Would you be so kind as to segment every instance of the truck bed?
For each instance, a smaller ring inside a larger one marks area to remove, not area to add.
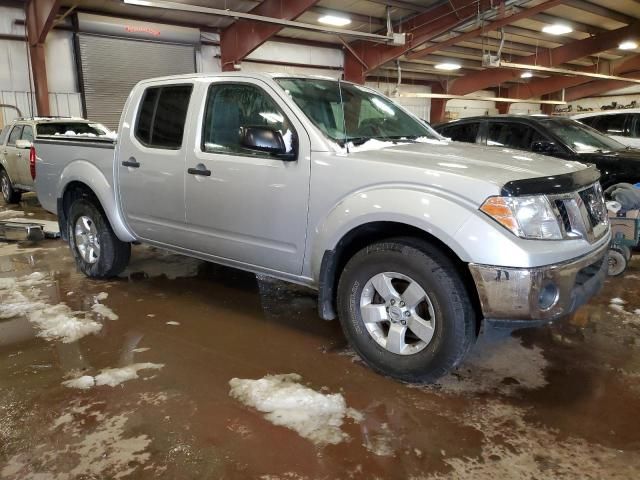
[[[38,137],[34,143],[37,155],[36,172],[36,191],[40,202],[47,211],[55,213],[57,207],[56,200],[61,193],[59,187],[62,181],[69,182],[64,173],[65,168],[72,163],[81,162],[86,169],[98,169],[104,176],[112,189],[113,187],[113,162],[115,147],[115,140],[105,138],[83,137]]]

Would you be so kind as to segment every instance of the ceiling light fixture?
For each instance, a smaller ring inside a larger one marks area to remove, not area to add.
[[[619,49],[624,50],[634,50],[638,48],[638,43],[634,41],[628,40],[630,41],[625,41],[619,44]]]
[[[543,27],[542,32],[553,35],[562,35],[570,33],[573,31],[572,27],[565,24],[554,24]]]
[[[351,20],[349,18],[340,16],[330,15],[324,15],[318,19],[319,22],[324,24],[341,27],[351,24]]]
[[[521,74],[521,78],[531,78],[533,77],[533,73],[530,71],[526,71]]]
[[[460,69],[462,67],[458,64],[449,62],[443,62],[445,63],[440,63],[435,65],[435,69],[442,70],[451,71]]]

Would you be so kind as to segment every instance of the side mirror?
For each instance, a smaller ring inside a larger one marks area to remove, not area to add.
[[[33,145],[32,141],[20,139],[18,140],[16,140],[16,148],[21,149],[30,149]]]
[[[546,154],[551,154],[557,152],[557,147],[554,141],[537,141],[532,144],[532,151],[537,153]]]
[[[285,159],[294,159],[294,154],[291,152],[287,152],[286,145],[283,136],[279,131],[266,127],[257,126],[257,127],[247,126],[249,127],[241,127],[240,132],[240,137],[241,145],[246,148],[263,152],[278,156],[286,157]]]

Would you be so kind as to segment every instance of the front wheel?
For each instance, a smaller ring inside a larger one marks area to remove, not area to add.
[[[130,259],[130,244],[119,240],[114,233],[104,212],[92,202],[85,198],[75,199],[71,206],[68,218],[68,232],[69,244],[78,268],[87,276],[95,278],[109,278],[117,275],[125,269]]]
[[[460,274],[448,257],[425,242],[409,238],[399,238],[374,244],[360,251],[349,260],[340,278],[338,290],[338,311],[343,331],[353,347],[368,365],[378,372],[404,381],[432,382],[458,366],[476,338],[476,316],[468,293]]]
[[[4,169],[0,169],[0,187],[4,201],[8,204],[14,204],[19,203],[22,195],[20,191],[15,190],[11,181],[7,173]]]

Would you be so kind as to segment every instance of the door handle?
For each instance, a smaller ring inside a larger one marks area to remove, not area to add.
[[[189,168],[187,171],[189,174],[203,176],[211,176],[211,170],[199,168]]]
[[[124,161],[122,161],[122,165],[126,167],[133,168],[138,168],[140,167],[140,163],[133,157],[130,157],[128,160]]]

